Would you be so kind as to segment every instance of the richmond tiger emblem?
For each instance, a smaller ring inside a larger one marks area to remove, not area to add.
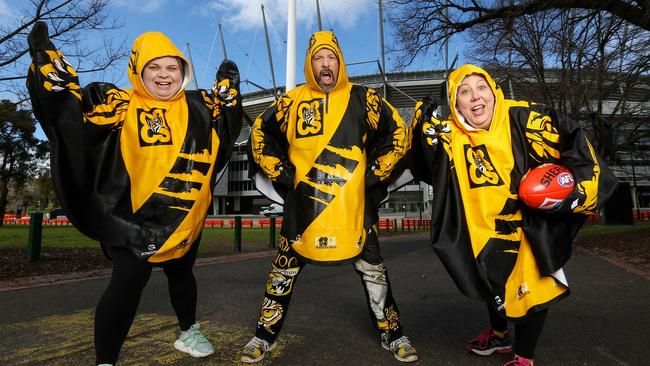
[[[138,127],[138,134],[141,147],[164,145],[171,145],[172,143],[170,128],[165,116],[165,109],[158,108],[154,108],[149,110],[138,109],[137,113]]]
[[[470,188],[475,188],[487,186],[495,186],[502,185],[503,181],[494,167],[486,147],[483,145],[473,147],[469,145],[464,145],[467,165]]]
[[[297,107],[298,119],[296,126],[296,138],[301,138],[315,136],[323,134],[323,108],[320,99],[316,99],[314,100],[301,102]]]

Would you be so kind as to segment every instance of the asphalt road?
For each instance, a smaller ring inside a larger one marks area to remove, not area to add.
[[[600,259],[577,251],[566,269],[573,294],[550,310],[546,328],[537,350],[536,365],[650,365],[650,281]],[[257,258],[198,265],[195,270],[199,286],[198,318],[205,332],[215,345],[215,355],[202,359],[194,359],[173,349],[177,326],[167,295],[166,281],[162,272],[154,272],[144,294],[136,320],[121,354],[119,365],[224,365],[239,364],[239,351],[253,335],[272,252]],[[382,240],[382,250],[399,307],[405,332],[418,350],[420,358],[416,365],[502,365],[509,357],[504,355],[481,357],[466,353],[465,342],[489,326],[484,305],[466,298],[460,294],[426,241],[426,233]],[[327,267],[307,265],[300,277],[278,346],[261,364],[266,365],[398,365],[398,361],[380,347],[378,337],[371,325],[360,280],[350,265]],[[4,292],[0,293],[0,365],[92,365],[94,360],[92,329],[94,308],[109,279],[101,278]]]

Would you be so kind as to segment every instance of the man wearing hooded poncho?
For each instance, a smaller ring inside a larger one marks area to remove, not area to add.
[[[353,263],[363,283],[373,324],[380,334],[381,345],[402,362],[417,361],[417,353],[402,333],[397,306],[393,298],[387,273],[380,254],[376,228],[378,217],[378,205],[387,194],[387,187],[402,170],[401,163],[406,152],[410,131],[393,107],[373,90],[348,82],[343,56],[337,40],[332,32],[315,32],[310,39],[304,66],[306,84],[289,91],[257,118],[252,128],[249,146],[252,166],[249,172],[256,182],[256,187],[270,198],[284,203],[284,217],[278,244],[279,250],[269,273],[255,337],[246,345],[241,360],[249,363],[258,362],[273,348],[285,318],[296,281],[305,263],[324,264]]]

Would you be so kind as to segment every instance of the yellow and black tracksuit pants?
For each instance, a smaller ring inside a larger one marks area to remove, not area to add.
[[[399,320],[399,311],[392,294],[387,272],[381,256],[377,235],[373,228],[366,241],[360,257],[354,264],[355,269],[362,281],[372,322],[375,328],[381,333],[387,333],[389,342],[402,337],[402,330]],[[262,303],[260,316],[257,323],[256,336],[269,342],[273,343],[279,334],[287,314],[292,294],[299,274],[306,263],[300,259],[289,245],[285,244],[280,246],[267,278],[265,295]]]

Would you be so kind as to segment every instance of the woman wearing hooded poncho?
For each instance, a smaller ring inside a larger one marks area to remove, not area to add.
[[[537,341],[544,325],[547,308],[569,294],[569,287],[562,268],[570,256],[571,245],[587,214],[598,210],[616,186],[616,178],[594,150],[578,124],[549,107],[529,102],[504,99],[502,91],[486,71],[474,65],[464,65],[450,74],[448,88],[451,116],[441,122],[432,115],[436,107],[434,101],[426,99],[416,104],[413,123],[412,148],[408,155],[409,165],[415,178],[433,186],[432,222],[432,245],[456,284],[465,295],[486,302],[492,327],[468,343],[468,350],[479,355],[512,352],[512,346],[507,333],[509,320],[515,323],[515,358],[505,365],[532,365]],[[544,163],[557,163],[570,169],[576,181],[576,189],[553,211],[540,212],[527,207],[518,199],[519,181],[528,170]]]
[[[185,91],[191,75],[189,64],[179,50],[162,33],[146,32],[136,39],[131,53],[128,77],[135,89],[121,89],[109,83],[94,83],[80,89],[75,71],[50,41],[45,23],[37,22],[28,39],[32,60],[27,81],[34,112],[51,144],[51,167],[57,194],[71,222],[84,234],[100,242],[113,267],[111,280],[96,309],[95,324],[96,364],[111,365],[116,363],[120,349],[135,316],[142,291],[148,280],[153,266],[161,266],[167,277],[171,301],[182,331],[173,346],[197,358],[213,354],[213,347],[200,331],[195,319],[197,292],[192,268],[196,257],[203,225],[212,197],[212,190],[219,174],[228,162],[232,147],[241,127],[242,114],[238,72],[235,63],[225,60],[217,71],[216,93],[204,90]]]

